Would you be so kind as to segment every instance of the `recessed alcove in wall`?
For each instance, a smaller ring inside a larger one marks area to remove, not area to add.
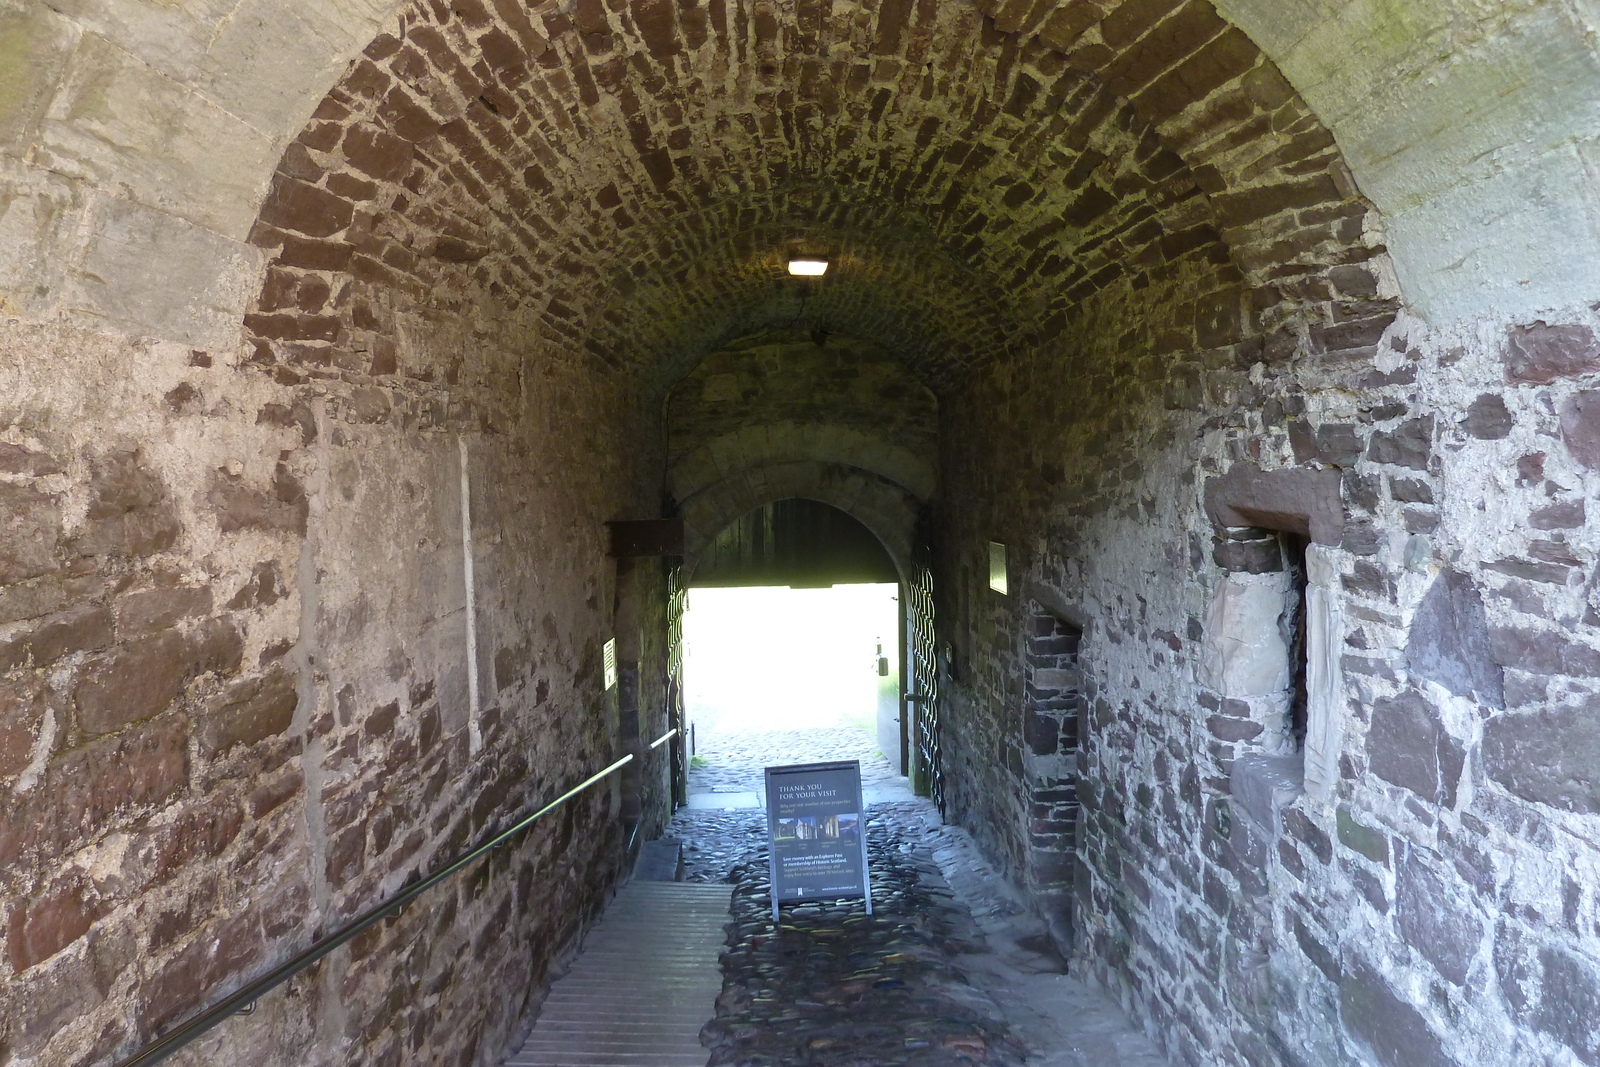
[[[1035,601],[1029,600],[1025,632],[1023,733],[1026,746],[1024,761],[1028,779],[1028,875],[1041,915],[1045,918],[1058,948],[1069,954],[1074,932],[1073,869],[1080,834],[1077,757],[1084,700],[1080,653],[1083,631]]]
[[[1237,804],[1266,829],[1275,833],[1279,810],[1304,792],[1319,799],[1328,795],[1337,776],[1337,762],[1343,734],[1343,713],[1338,694],[1338,649],[1342,637],[1337,570],[1327,552],[1339,543],[1344,523],[1338,471],[1296,468],[1268,471],[1241,464],[1206,484],[1205,505],[1214,525],[1213,561],[1226,572],[1213,593],[1202,656],[1201,682],[1210,691],[1208,728],[1221,763],[1229,769],[1230,789]]]

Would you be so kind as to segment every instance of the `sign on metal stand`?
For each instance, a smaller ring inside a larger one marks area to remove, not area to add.
[[[872,912],[859,760],[769,767],[765,771],[773,919],[778,923],[780,903],[862,896],[869,916]]]

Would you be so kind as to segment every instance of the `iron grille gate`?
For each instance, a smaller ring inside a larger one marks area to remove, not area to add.
[[[686,609],[687,593],[681,561],[669,561],[667,576],[668,604],[668,657],[667,708],[668,728],[678,730],[670,744],[671,762],[671,785],[674,808],[687,803],[688,738],[684,710],[683,672],[684,658],[683,620]]]
[[[907,621],[911,687],[906,697],[911,706],[913,760],[912,779],[917,791],[929,794],[943,814],[944,798],[938,710],[938,667],[936,649],[931,552],[926,548],[926,537],[919,537],[907,590]]]

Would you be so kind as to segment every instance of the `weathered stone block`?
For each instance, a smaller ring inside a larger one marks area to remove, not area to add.
[[[1600,345],[1589,327],[1577,324],[1552,325],[1539,321],[1531,325],[1514,327],[1508,331],[1503,355],[1505,380],[1514,384],[1547,384],[1561,378],[1577,376],[1600,369]]]
[[[343,198],[279,172],[262,207],[260,219],[270,225],[314,237],[328,237],[344,229],[353,220],[353,205]]]
[[[47,452],[37,451],[5,442],[0,442],[0,473],[20,475],[34,477],[63,473],[64,469],[58,460]]]
[[[132,591],[119,597],[116,604],[117,625],[120,633],[127,636],[168,628],[185,619],[209,614],[212,608],[212,592],[209,586],[171,587]]]
[[[1600,1064],[1600,981],[1600,969],[1590,962],[1558,948],[1546,947],[1539,951],[1539,962],[1542,975],[1542,997],[1532,1020],[1535,1026],[1563,1042],[1586,1064]]]
[[[1417,1009],[1397,995],[1379,973],[1362,960],[1347,962],[1347,969],[1338,982],[1341,1014],[1346,1031],[1385,1067],[1457,1067],[1454,1060],[1446,1054],[1437,1035]]]
[[[271,489],[264,489],[219,473],[214,479],[205,499],[215,510],[217,522],[223,533],[255,528],[281,531],[301,535],[305,532],[308,508],[304,493],[297,480],[280,464]]]
[[[1332,842],[1326,833],[1313,823],[1305,813],[1295,808],[1287,808],[1283,814],[1284,826],[1292,836],[1309,847],[1323,865],[1332,863]]]
[[[1252,740],[1261,734],[1264,728],[1261,723],[1245,718],[1221,715],[1210,715],[1207,722],[1211,735],[1220,741],[1229,743]]]
[[[7,947],[15,970],[19,973],[50,958],[86,934],[95,920],[106,912],[92,889],[69,876],[69,881],[46,896],[33,899],[16,907],[10,915]]]
[[[1505,667],[1538,674],[1590,677],[1600,676],[1600,651],[1557,632],[1519,626],[1491,626],[1490,631],[1490,649],[1495,662]],[[1550,577],[1538,569],[1520,568],[1509,572],[1538,581],[1549,581]]]
[[[1202,651],[1201,680],[1206,687],[1226,697],[1253,697],[1277,693],[1287,688],[1289,681],[1288,652],[1277,623],[1284,610],[1283,590],[1276,583],[1258,578],[1248,579],[1231,576],[1218,585],[1205,626],[1206,636]]]
[[[1024,715],[1024,740],[1033,754],[1037,756],[1055,755],[1059,749],[1060,722],[1056,717],[1035,712],[1029,712]]]
[[[270,560],[253,565],[251,576],[230,601],[227,606],[232,609],[270,606],[285,596],[286,592],[276,561]]]
[[[236,343],[239,325],[263,263],[260,251],[168,214],[112,197],[97,197],[91,213],[88,248],[70,278],[63,301],[72,316],[97,327],[113,326],[136,336],[154,335],[207,349],[221,349]],[[211,142],[204,150],[217,155],[218,145]],[[150,270],[152,262],[165,265],[161,271]]]
[[[1340,805],[1337,811],[1337,834],[1341,844],[1374,862],[1386,866],[1389,862],[1389,843],[1387,835],[1358,821],[1346,805]]]
[[[1306,956],[1330,982],[1339,982],[1342,976],[1339,960],[1329,948],[1308,929],[1302,917],[1297,914],[1292,922],[1296,940]]]
[[[1340,496],[1340,472],[1297,469],[1263,471],[1246,464],[1235,464],[1224,476],[1207,479],[1204,500],[1207,513],[1213,522],[1223,527],[1257,526],[1300,534],[1319,544],[1335,546],[1341,541],[1344,511]]]
[[[1499,394],[1480,394],[1469,407],[1461,424],[1462,428],[1469,436],[1484,440],[1499,440],[1508,436],[1516,421]]]
[[[0,779],[9,778],[21,772],[29,765],[45,709],[42,687],[30,679],[19,678],[12,680],[0,680]]]
[[[1373,773],[1387,781],[1405,787],[1428,801],[1453,808],[1464,760],[1463,747],[1445,730],[1436,709],[1416,691],[1408,691],[1393,698],[1380,699],[1373,704],[1371,727],[1367,739],[1369,763]]]
[[[1577,392],[1567,398],[1560,408],[1560,420],[1563,440],[1575,460],[1590,470],[1600,469],[1600,390],[1591,389]]]
[[[1396,502],[1431,504],[1435,502],[1434,494],[1431,485],[1425,480],[1413,478],[1399,478],[1391,477],[1389,480],[1390,494]]]
[[[1536,529],[1545,530],[1559,530],[1576,529],[1582,527],[1586,521],[1586,506],[1583,498],[1574,500],[1552,503],[1542,508],[1534,509],[1529,515],[1529,524]]]
[[[1587,814],[1600,812],[1600,704],[1593,700],[1584,705],[1497,716],[1485,725],[1483,748],[1484,767],[1490,778],[1517,796],[1563,810]]]
[[[61,527],[60,507],[52,496],[27,487],[0,482],[0,586],[51,573],[59,569],[56,553]]]
[[[1456,696],[1473,697],[1491,707],[1504,707],[1503,674],[1491,655],[1488,622],[1482,599],[1469,576],[1447,569],[1436,577],[1413,617],[1405,651],[1408,669],[1414,676],[1437,683]]]
[[[1430,416],[1408,420],[1392,431],[1378,431],[1373,434],[1368,445],[1367,456],[1372,462],[1392,464],[1426,471],[1432,452],[1434,421]]]
[[[15,57],[10,65],[16,80],[10,83],[0,108],[0,143],[23,143],[23,138],[37,120],[52,96],[77,36],[72,22],[50,9],[19,6],[0,12],[0,54]]]
[[[231,622],[215,621],[186,634],[173,630],[160,631],[134,641],[95,664],[73,691],[79,728],[91,736],[113,732],[131,724],[157,715],[175,700],[192,677],[209,672],[228,673],[238,668],[242,655],[242,638]]]
[[[87,953],[53,959],[49,967],[31,968],[8,987],[5,1004],[8,1022],[14,1020],[8,1034],[7,1053],[47,1059],[48,1045],[66,1027],[104,1002],[107,983],[98,975]],[[91,1054],[101,1057],[112,1050],[104,1048]],[[114,1034],[119,1034],[119,1028],[111,1028]]]
[[[1457,986],[1464,985],[1470,964],[1478,952],[1484,935],[1484,924],[1467,887],[1426,865],[1414,851],[1405,862],[1396,865],[1397,919],[1402,936],[1431,962],[1443,977]]]
[[[144,1000],[144,1016],[154,1028],[161,1026],[194,1007],[196,989],[217,989],[225,980],[249,967],[259,959],[264,946],[258,918],[254,912],[247,911],[235,918],[214,920],[207,931],[170,959],[156,968],[141,989]]]
[[[283,732],[289,728],[298,700],[295,677],[281,667],[275,667],[259,677],[240,680],[207,703],[198,724],[201,751],[208,756],[220,755],[236,744],[251,744]]]
[[[1283,567],[1281,548],[1276,538],[1251,541],[1240,541],[1218,538],[1214,542],[1213,559],[1217,566],[1227,571],[1254,574],[1260,574],[1281,571]]]
[[[1304,765],[1300,755],[1270,756],[1252,754],[1240,757],[1234,761],[1230,777],[1230,788],[1237,808],[1247,814],[1269,835],[1275,835],[1279,830],[1280,813],[1304,793]]]
[[[243,826],[244,816],[237,799],[228,793],[208,797],[202,802],[189,804],[177,819],[149,828],[130,848],[148,884],[164,883],[188,870],[198,861],[218,856],[235,840]]]
[[[42,667],[75,653],[100,649],[109,645],[112,639],[111,616],[105,609],[89,608],[52,617],[30,632],[0,643],[0,671],[26,665]]]

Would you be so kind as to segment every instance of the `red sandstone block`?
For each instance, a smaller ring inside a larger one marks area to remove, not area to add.
[[[187,634],[168,629],[136,640],[88,665],[74,692],[78,727],[91,736],[106,734],[160,713],[178,697],[189,678],[209,671],[228,672],[237,669],[242,653],[242,639],[233,624],[220,621]]]
[[[376,100],[392,85],[392,79],[390,73],[369,59],[360,59],[340,84],[340,88],[351,96],[363,100]]]
[[[209,586],[187,587],[181,586],[138,590],[125,593],[118,597],[115,606],[118,633],[126,638],[172,627],[184,619],[206,615],[211,612],[213,601],[212,592]]]
[[[161,884],[199,861],[219,856],[238,836],[245,820],[237,798],[231,794],[217,794],[198,804],[191,804],[177,820],[149,829],[135,842],[134,853],[146,870],[146,885]]]
[[[354,207],[349,202],[325,190],[279,173],[276,177],[260,213],[261,220],[269,225],[315,237],[326,237],[345,229],[353,219]]]
[[[1124,96],[1132,96],[1140,87],[1149,85],[1160,76],[1202,50],[1205,45],[1228,27],[1207,1],[1200,0],[1187,5],[1157,26],[1147,35],[1126,49],[1101,72],[1107,85]]]
[[[0,672],[29,664],[35,667],[42,667],[73,653],[101,649],[111,644],[111,615],[106,609],[91,609],[68,612],[49,618],[32,631],[24,633],[6,642],[0,642]]]
[[[1103,12],[1093,3],[1068,1],[1057,7],[1045,20],[1039,32],[1040,39],[1052,48],[1064,51],[1073,44],[1089,29],[1098,23]]]
[[[95,892],[83,883],[75,881],[59,888],[48,896],[36,897],[17,906],[11,914],[8,926],[8,950],[16,972],[20,973],[60,952],[88,932],[94,921],[106,912]]]
[[[325,872],[330,884],[335,887],[343,886],[362,872],[366,839],[366,827],[358,824],[341,832],[329,846],[325,867]]]
[[[374,178],[387,181],[398,181],[409,172],[413,155],[412,145],[399,135],[364,124],[359,124],[347,130],[342,145],[342,152],[353,167]],[[389,99],[394,99],[396,94],[391,93]]]
[[[354,249],[349,243],[310,240],[291,235],[282,235],[282,249],[273,262],[284,266],[323,271],[343,271],[349,269]],[[247,329],[251,317],[247,316]]]
[[[23,771],[29,764],[45,710],[43,680],[25,676],[7,681],[0,681],[0,779],[11,777]]]
[[[521,0],[493,0],[495,11],[509,28],[518,36],[527,55],[537,58],[543,55],[549,48],[548,41],[535,29]]]
[[[377,117],[396,135],[413,143],[418,143],[436,135],[443,123],[431,114],[404,89],[397,86],[387,94],[376,112]]]
[[[0,483],[0,586],[57,571],[60,565],[55,556],[60,530],[59,507],[54,497],[24,486]]]
[[[289,728],[298,700],[294,677],[278,665],[258,677],[240,680],[208,702],[198,720],[201,753],[210,756],[221,755],[235,745],[249,745],[281,733]]]
[[[380,33],[366,48],[363,53],[367,58],[377,62],[381,62],[393,55],[400,49],[401,45],[399,40],[390,33]]]
[[[226,979],[258,961],[264,948],[261,932],[253,914],[248,912],[236,918],[214,923],[184,949],[160,966],[141,990],[145,998],[144,1022],[154,1030],[214,996]]]

